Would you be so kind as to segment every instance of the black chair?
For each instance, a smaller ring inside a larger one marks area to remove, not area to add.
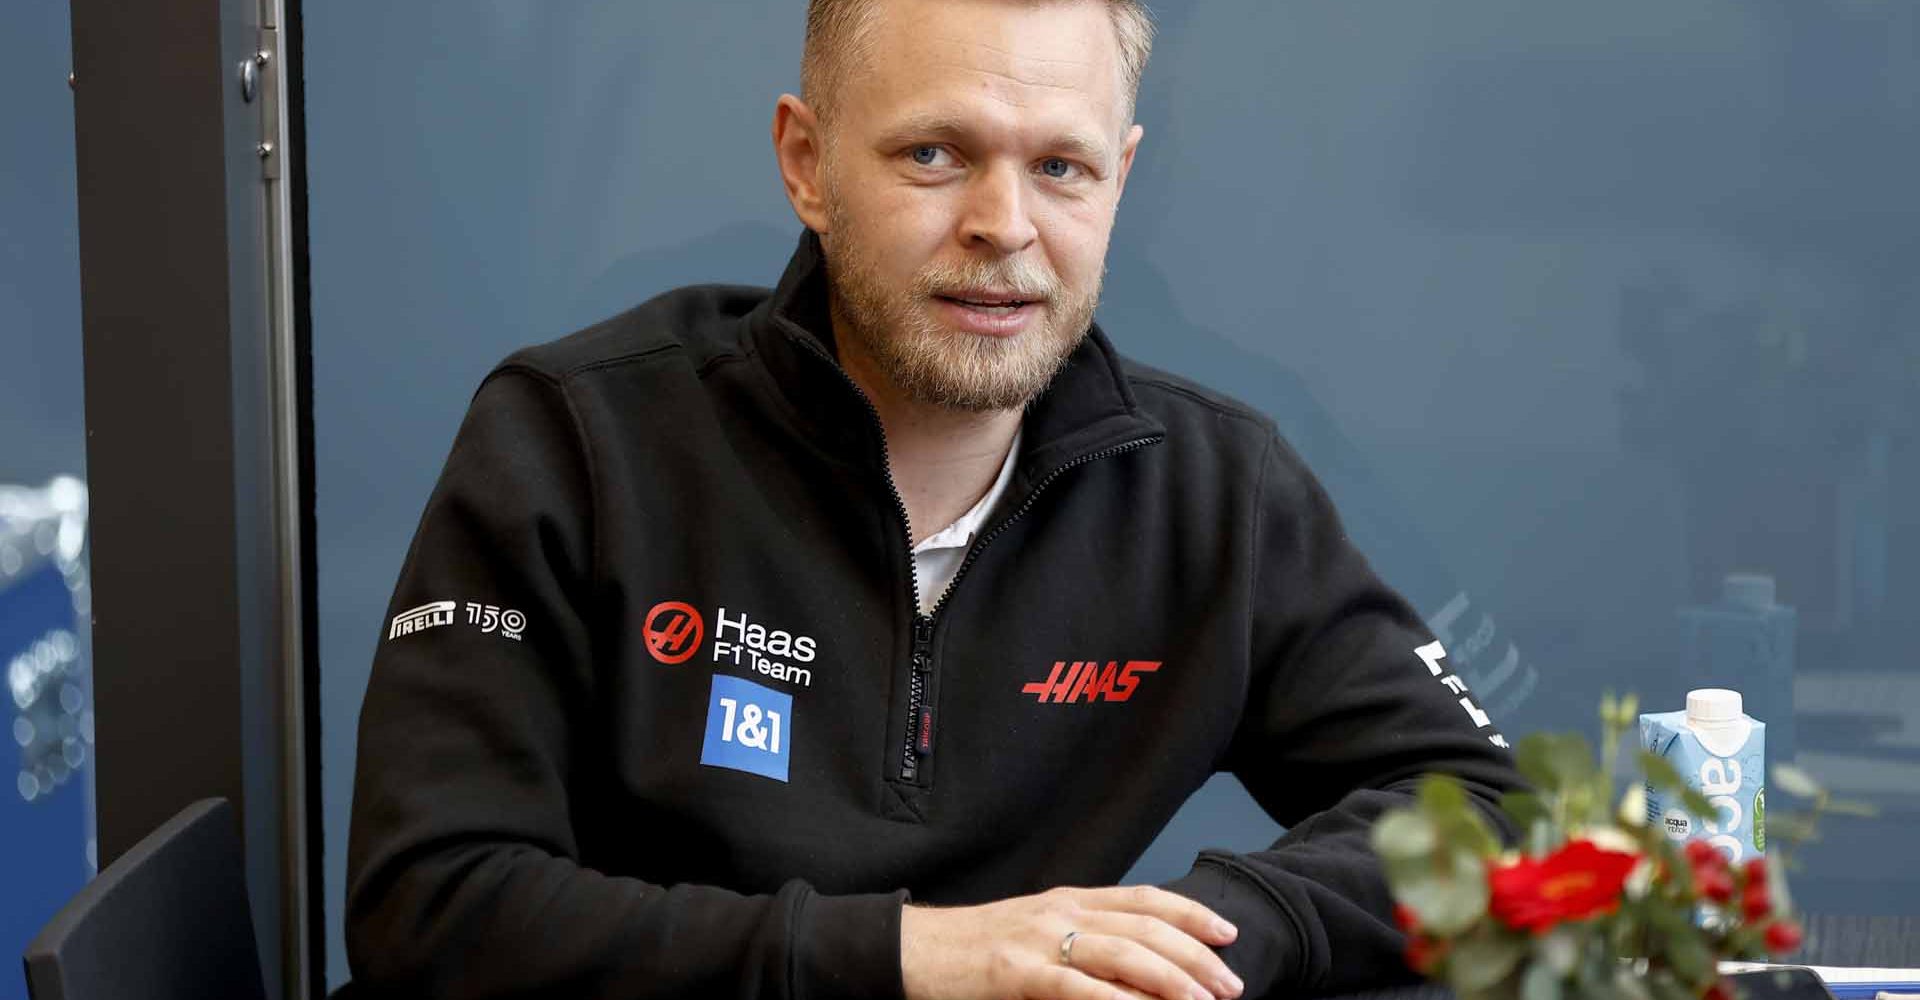
[[[212,798],[193,803],[118,858],[67,903],[30,944],[23,957],[31,1000],[183,1000],[207,998],[266,999],[245,883],[244,857],[233,811],[226,799]]]

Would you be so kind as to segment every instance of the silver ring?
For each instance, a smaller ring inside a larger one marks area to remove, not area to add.
[[[1071,954],[1074,942],[1082,933],[1076,930],[1068,933],[1062,940],[1059,947],[1061,962],[1069,966],[1073,965]]]

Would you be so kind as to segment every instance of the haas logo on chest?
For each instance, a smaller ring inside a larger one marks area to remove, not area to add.
[[[1098,661],[1056,661],[1047,680],[1025,684],[1022,693],[1036,695],[1039,702],[1055,704],[1088,701],[1125,702],[1131,698],[1141,681],[1141,676],[1159,670],[1162,661],[1126,661],[1123,667],[1120,661],[1108,661],[1103,665]]]

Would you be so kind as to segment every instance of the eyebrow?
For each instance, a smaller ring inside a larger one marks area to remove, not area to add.
[[[885,146],[899,145],[919,139],[932,138],[957,141],[971,137],[972,131],[960,117],[942,113],[924,113],[910,116],[886,130],[879,141]],[[1100,164],[1105,164],[1109,155],[1107,144],[1094,137],[1076,131],[1070,131],[1052,136],[1045,145]]]

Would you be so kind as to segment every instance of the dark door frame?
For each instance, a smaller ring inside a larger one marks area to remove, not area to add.
[[[241,816],[255,929],[270,997],[293,999],[324,996],[313,553],[311,416],[299,0],[71,0],[90,520],[99,861],[103,867],[189,802],[214,794],[230,798]]]

